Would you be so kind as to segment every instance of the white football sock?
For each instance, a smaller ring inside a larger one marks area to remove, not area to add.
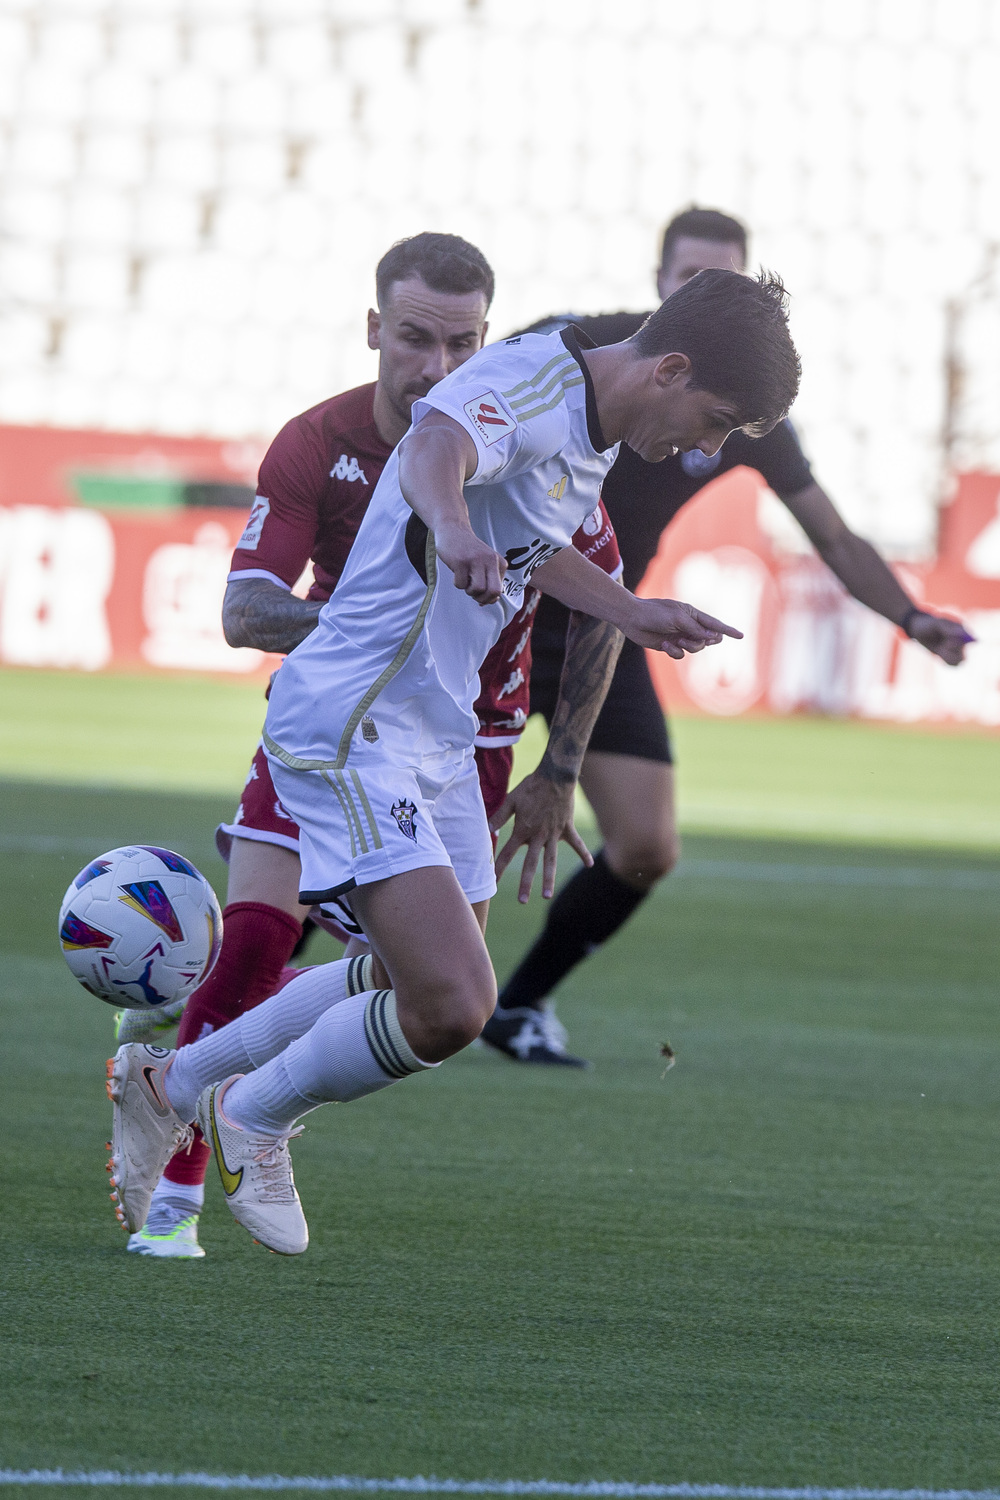
[[[265,1002],[212,1034],[177,1051],[163,1082],[173,1108],[186,1121],[193,1120],[196,1101],[205,1087],[235,1073],[251,1072],[284,1051],[292,1041],[306,1034],[327,1009],[372,987],[372,958],[368,955],[308,969]]]
[[[200,1213],[203,1207],[205,1194],[204,1184],[181,1184],[172,1182],[162,1176],[152,1195],[150,1213],[162,1204],[168,1204],[179,1209],[186,1208],[188,1213]]]
[[[397,1019],[394,991],[384,990],[355,996],[323,1014],[308,1033],[291,1043],[284,1052],[258,1071],[235,1082],[225,1094],[222,1106],[227,1117],[242,1128],[272,1135],[282,1135],[301,1114],[327,1101],[347,1102],[371,1094],[412,1073],[440,1065],[422,1062],[408,1045]]]

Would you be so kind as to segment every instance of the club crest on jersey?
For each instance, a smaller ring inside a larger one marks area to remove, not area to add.
[[[414,803],[406,799],[398,799],[392,806],[390,811],[403,835],[415,843],[417,842],[417,833],[416,826],[417,810]]]
[[[485,446],[491,446],[515,430],[516,423],[509,417],[500,400],[491,390],[466,403],[463,409]]]
[[[364,472],[359,465],[356,457],[349,457],[345,454],[341,454],[337,462],[331,470],[329,477],[351,482],[358,480],[368,487],[368,481]]]

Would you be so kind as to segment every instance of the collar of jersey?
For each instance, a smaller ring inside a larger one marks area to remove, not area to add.
[[[605,438],[601,427],[595,393],[590,372],[582,354],[583,349],[596,347],[595,342],[581,329],[573,324],[560,330],[560,338],[579,365],[585,382],[586,412],[589,439],[595,452],[603,453],[611,446]]]

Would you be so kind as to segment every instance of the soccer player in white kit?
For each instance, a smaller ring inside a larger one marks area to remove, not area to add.
[[[263,738],[276,790],[300,828],[303,903],[349,892],[374,954],[309,970],[264,1004],[207,1039],[171,1053],[139,1044],[122,1047],[109,1067],[109,1092],[115,1104],[110,1170],[126,1225],[142,1225],[153,1183],[195,1117],[213,1147],[230,1210],[257,1240],[281,1254],[304,1252],[309,1235],[293,1180],[288,1145],[298,1117],[324,1102],[353,1100],[441,1062],[474,1040],[493,1009],[497,986],[483,936],[494,880],[490,838],[473,759],[478,666],[518,607],[528,580],[574,609],[609,621],[638,643],[677,657],[740,633],[684,604],[635,598],[571,547],[572,535],[594,508],[621,439],[651,463],[680,448],[714,453],[735,428],[760,436],[784,416],[797,391],[799,371],[780,282],[718,270],[696,276],[624,343],[595,350],[569,328],[548,336],[526,335],[481,351],[414,404],[412,428],[386,465],[340,581],[315,630],[286,660],[271,695]]]

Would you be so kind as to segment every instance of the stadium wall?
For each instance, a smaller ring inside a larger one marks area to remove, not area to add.
[[[937,554],[929,563],[900,565],[900,573],[915,598],[964,618],[978,639],[961,669],[949,669],[849,596],[818,559],[789,515],[754,472],[734,470],[706,488],[669,527],[639,591],[689,600],[743,629],[744,641],[728,643],[678,664],[659,654],[649,656],[661,700],[676,710],[717,715],[809,711],[882,720],[1000,726],[1000,477],[985,473],[962,475],[944,511]],[[231,554],[246,521],[260,449],[254,444],[136,434],[0,427],[0,661],[12,665],[93,671],[131,669],[203,671],[242,675],[270,673],[280,658],[225,644],[219,616]],[[310,581],[304,574],[295,591],[303,595]]]

